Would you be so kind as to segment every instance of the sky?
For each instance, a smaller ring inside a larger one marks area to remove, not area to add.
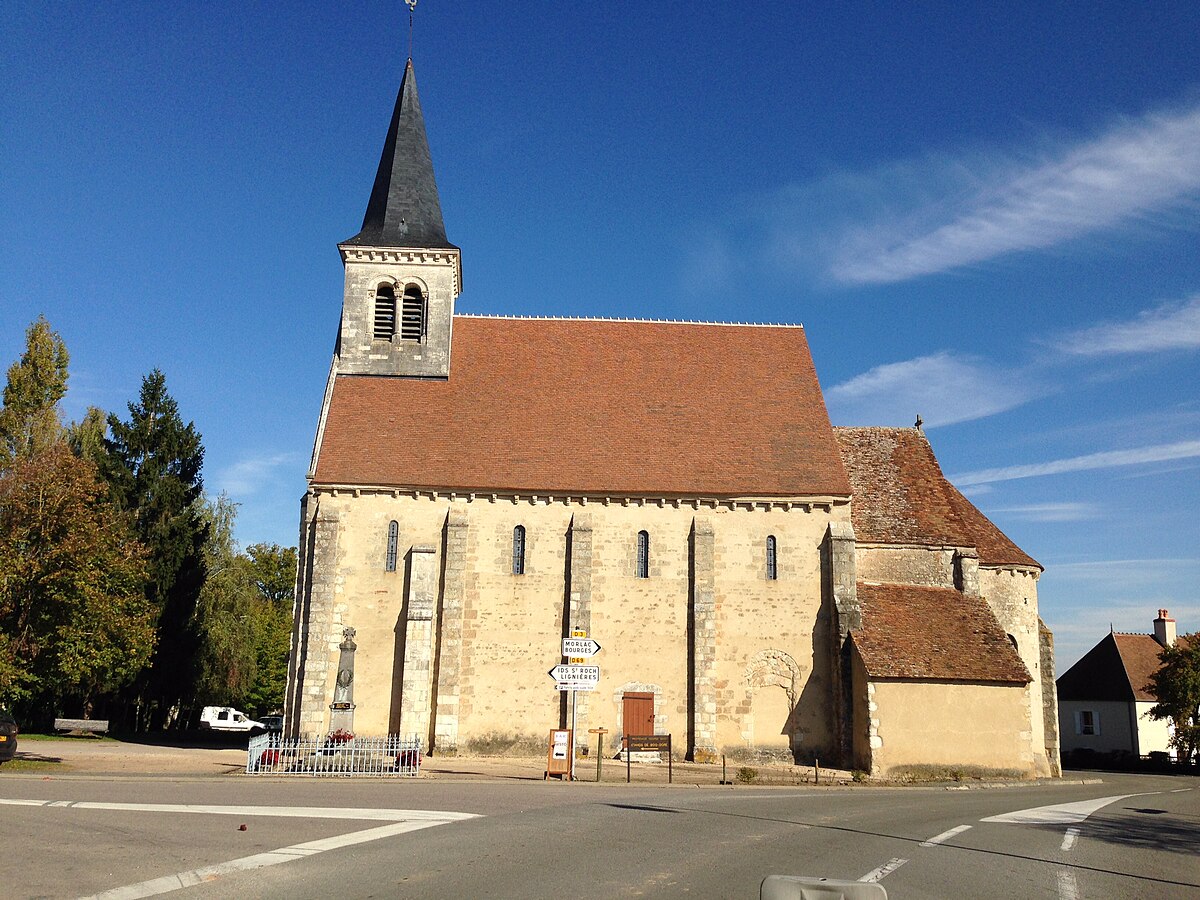
[[[471,3],[419,0],[411,46],[449,239],[463,249],[462,313],[804,323],[833,424],[910,426],[919,413],[946,475],[1042,566],[1040,614],[1055,633],[1060,673],[1112,629],[1147,633],[1158,608],[1169,608],[1182,633],[1200,630],[1200,142],[1200,3],[1153,3]],[[25,3],[6,6],[0,33],[0,365],[18,359],[29,323],[44,314],[72,354],[67,420],[95,405],[123,416],[149,370],[161,368],[184,417],[204,436],[206,490],[239,503],[238,539],[296,544],[298,509],[341,309],[342,271],[336,244],[358,232],[409,46],[408,13],[400,0],[354,3]]]

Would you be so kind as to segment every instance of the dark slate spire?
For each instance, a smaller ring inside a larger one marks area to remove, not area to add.
[[[421,248],[455,248],[447,241],[423,118],[418,98],[414,71],[411,58],[406,66],[361,231],[344,243],[363,246]]]

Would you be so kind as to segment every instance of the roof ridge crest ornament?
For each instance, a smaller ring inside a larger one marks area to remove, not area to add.
[[[404,0],[409,9],[409,35],[408,62],[411,64],[413,53],[414,13],[418,0]]]

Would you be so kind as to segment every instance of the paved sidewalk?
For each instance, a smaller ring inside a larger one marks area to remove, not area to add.
[[[246,748],[233,746],[180,746],[161,743],[112,740],[63,739],[19,742],[17,758],[57,763],[52,767],[23,773],[27,776],[115,775],[133,777],[207,777],[236,776],[245,772]],[[429,756],[422,761],[421,774],[422,779],[453,781],[543,781],[546,757],[501,757]],[[740,784],[788,785],[813,784],[813,767],[730,763],[725,771],[726,780]],[[721,764],[705,765],[676,761],[672,767],[674,784],[716,786],[723,780]],[[664,763],[633,763],[630,770],[633,783],[666,784],[668,779],[668,765]],[[605,759],[602,764],[603,783],[624,783],[627,769],[621,760]],[[596,781],[595,757],[578,759],[575,774],[579,782]],[[821,769],[821,784],[845,783],[851,779],[849,772]],[[744,765],[754,771],[740,774]],[[8,774],[0,766],[0,779]]]

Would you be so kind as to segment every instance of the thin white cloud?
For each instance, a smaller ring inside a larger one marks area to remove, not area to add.
[[[290,464],[294,464],[300,457],[298,453],[290,452],[252,457],[241,460],[226,467],[218,472],[216,482],[218,490],[236,497],[242,497],[256,493],[272,480],[279,469]]]
[[[1189,458],[1200,457],[1200,439],[1123,450],[1100,452],[1045,462],[987,469],[950,476],[954,484],[969,485],[1049,475],[1152,463]]]
[[[1015,373],[991,369],[977,360],[941,353],[879,366],[831,388],[825,394],[833,421],[845,425],[912,425],[918,413],[930,427],[982,418],[1019,406],[1033,396],[1033,390]]]
[[[1155,575],[1163,577],[1193,571],[1200,577],[1200,559],[1176,558],[1151,558],[1147,559],[1118,559],[1060,563],[1050,566],[1057,577],[1074,580],[1095,581],[1111,584],[1114,580],[1126,578],[1135,583],[1145,584]]]
[[[1176,206],[1200,192],[1200,103],[1176,111],[1155,113],[1121,123],[1094,139],[1059,152],[1055,157],[1021,165],[1000,158],[977,164],[967,160],[938,162],[928,176],[928,185],[942,187],[942,196],[922,196],[908,203],[908,213],[899,218],[884,218],[844,231],[834,246],[829,271],[836,280],[853,283],[890,283],[988,261],[1006,253],[1051,247],[1085,234],[1112,227]]]
[[[1117,353],[1137,353],[1200,348],[1200,293],[1182,302],[1162,305],[1154,309],[1144,311],[1131,321],[1116,323],[1106,323],[1071,334],[1057,344],[1064,352],[1080,355],[1093,355]]]
[[[988,511],[993,514],[1003,514],[1019,520],[1039,522],[1069,522],[1090,520],[1100,518],[1101,512],[1094,504],[1072,502],[1046,503],[994,508]]]

